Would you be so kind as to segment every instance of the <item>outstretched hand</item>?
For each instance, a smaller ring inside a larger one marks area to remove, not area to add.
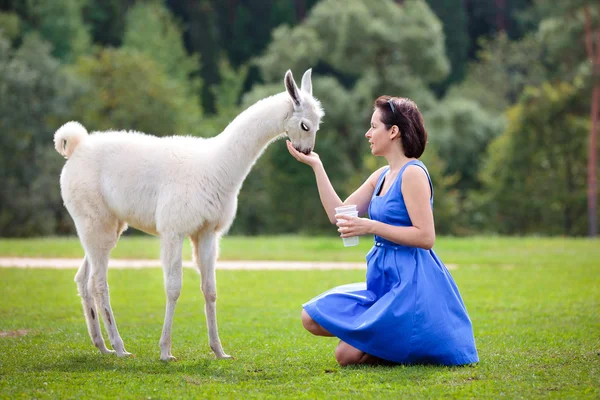
[[[320,163],[320,159],[317,153],[311,152],[307,155],[300,152],[295,149],[290,141],[286,140],[287,149],[292,156],[297,160],[312,167]]]
[[[336,214],[335,217],[337,221],[336,225],[338,226],[338,232],[340,232],[340,237],[344,238],[356,236],[366,235],[372,233],[372,228],[374,221],[369,219],[346,215],[347,214]]]

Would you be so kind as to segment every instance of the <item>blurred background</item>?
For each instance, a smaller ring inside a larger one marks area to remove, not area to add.
[[[159,136],[178,135],[215,136],[244,109],[261,98],[284,90],[283,75],[290,68],[298,81],[305,69],[312,67],[314,95],[322,101],[326,114],[315,145],[340,196],[347,196],[386,160],[373,158],[365,138],[374,99],[383,94],[413,98],[424,114],[430,141],[423,157],[434,179],[436,232],[454,236],[475,234],[595,236],[597,232],[597,120],[600,91],[600,4],[595,0],[198,0],[0,0],[0,237],[24,237],[75,234],[74,226],[60,199],[59,174],[65,160],[54,151],[53,134],[65,121],[78,120],[89,130],[136,130]],[[271,144],[251,171],[240,193],[238,213],[230,234],[259,235],[288,233],[336,235],[322,209],[311,169],[293,160],[282,140]]]

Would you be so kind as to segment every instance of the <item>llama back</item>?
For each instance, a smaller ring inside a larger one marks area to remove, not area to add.
[[[154,235],[161,230],[164,223],[194,226],[208,220],[216,222],[231,212],[224,212],[223,205],[217,200],[220,194],[212,182],[213,174],[207,173],[216,167],[214,140],[181,136],[165,137],[161,138],[137,132],[126,132],[109,131],[92,133],[78,144],[66,163],[61,176],[61,192],[68,209],[84,210],[82,206],[71,207],[69,203],[102,202],[111,213],[131,226]],[[214,186],[213,190],[206,189]]]

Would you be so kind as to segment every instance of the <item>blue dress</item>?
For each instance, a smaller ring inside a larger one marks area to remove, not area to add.
[[[429,250],[397,244],[375,235],[375,244],[366,256],[367,265],[366,282],[339,286],[316,297],[303,305],[307,313],[320,325],[330,333],[359,350],[388,361],[405,364],[429,364],[460,365],[478,362],[471,321],[453,278],[433,250]],[[428,171],[421,161],[414,160],[407,163],[401,170],[387,192],[383,196],[378,195],[389,168],[381,174],[370,202],[369,213],[371,219],[398,226],[412,226],[401,191],[402,175],[408,165],[417,165],[424,169],[432,186]]]

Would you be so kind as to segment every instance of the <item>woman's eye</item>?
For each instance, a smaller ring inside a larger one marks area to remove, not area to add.
[[[309,131],[309,129],[307,125],[302,122],[301,124],[301,128],[305,131]]]

